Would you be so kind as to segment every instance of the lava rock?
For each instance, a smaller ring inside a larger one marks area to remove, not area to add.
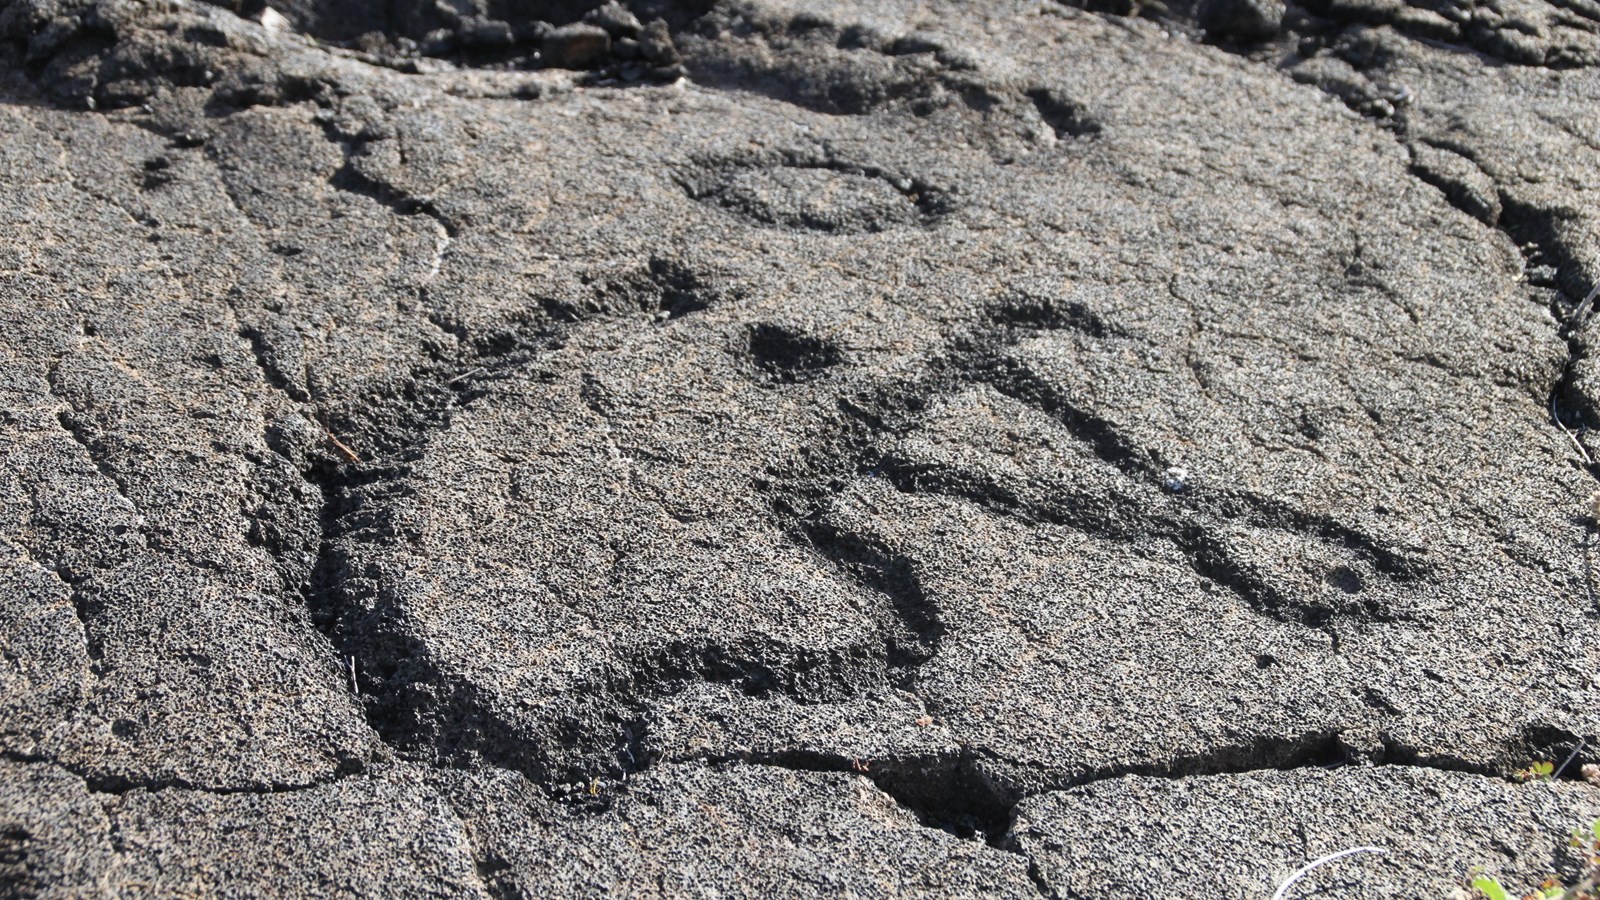
[[[516,40],[512,27],[504,21],[481,19],[464,22],[458,33],[460,42],[468,47],[491,48],[510,47]]]
[[[680,58],[667,24],[664,20],[654,19],[646,26],[638,37],[638,52],[640,57],[659,66],[669,66],[678,62]]]
[[[1180,779],[1119,778],[1034,798],[1022,804],[1013,832],[1018,847],[1037,860],[1040,883],[1063,896],[1160,897],[1176,882],[1191,896],[1267,897],[1303,865],[1325,855],[1361,847],[1373,848],[1319,866],[1295,887],[1298,897],[1339,893],[1341,885],[1360,884],[1363,898],[1447,897],[1475,867],[1511,886],[1538,884],[1555,867],[1576,863],[1577,855],[1566,844],[1575,823],[1587,823],[1600,813],[1600,791],[1580,785],[1558,784],[1524,787],[1483,776],[1402,766],[1266,771]],[[1141,866],[1109,861],[1100,849],[1124,844],[1140,848]],[[1409,825],[1416,816],[1434,825],[1421,834]],[[1428,859],[1427,872],[1419,875],[1410,860]]]
[[[468,47],[451,29],[486,16],[480,1],[395,0],[379,28],[357,0],[272,0],[295,33],[267,29],[216,4],[0,0],[0,893],[296,895],[1028,894],[1264,896],[1312,855],[1366,842],[1391,848],[1313,875],[1370,875],[1373,893],[1433,892],[1479,862],[1521,881],[1596,811],[1596,786],[1502,779],[1535,761],[1596,765],[1600,663],[1586,534],[1600,421],[1600,324],[1583,300],[1600,280],[1600,156],[1591,139],[1600,68],[1581,65],[1600,40],[1564,8],[1505,0],[1505,24],[1464,29],[1416,5],[1335,0],[1285,24],[1284,53],[1229,54],[1171,23],[963,0],[913,24],[868,1],[679,3],[632,38],[584,21],[565,29],[594,75],[528,70],[506,49]],[[450,61],[411,58],[406,39],[448,34]],[[595,3],[545,4],[563,22]]]
[[[1198,10],[1198,23],[1207,34],[1220,39],[1244,41],[1261,41],[1276,35],[1281,27],[1285,10],[1284,0],[1202,0]]]
[[[633,13],[614,0],[586,13],[583,18],[584,22],[601,27],[614,38],[638,36],[642,28],[640,21]]]
[[[590,68],[601,63],[608,58],[611,47],[611,38],[607,31],[596,25],[579,23],[556,28],[544,36],[541,52],[544,63],[554,67],[572,69]]]

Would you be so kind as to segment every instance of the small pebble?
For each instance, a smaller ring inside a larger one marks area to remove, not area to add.
[[[1173,493],[1183,493],[1187,488],[1189,474],[1188,469],[1174,465],[1166,470],[1162,484],[1165,489]]]

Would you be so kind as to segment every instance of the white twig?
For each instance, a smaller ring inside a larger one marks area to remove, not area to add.
[[[1594,460],[1583,446],[1579,439],[1562,421],[1557,410],[1555,399],[1551,399],[1551,416],[1555,423],[1569,438],[1587,464],[1591,466],[1595,465]],[[1577,322],[1577,327],[1581,327],[1591,313],[1594,302],[1600,297],[1600,283],[1595,286],[1574,310],[1572,321]]]
[[[1583,319],[1586,319],[1592,305],[1597,298],[1600,297],[1600,284],[1596,284],[1595,286],[1578,306],[1575,310],[1574,316],[1581,326]]]
[[[351,656],[347,658],[349,669],[349,673],[353,692],[356,696],[360,696],[359,684],[357,679],[356,662],[355,657]]]
[[[1552,397],[1551,406],[1551,415],[1554,422],[1569,438],[1587,464],[1593,467],[1594,461],[1576,436],[1562,421],[1557,411],[1556,402]]]
[[[1349,856],[1361,853],[1371,853],[1382,854],[1386,852],[1384,848],[1369,846],[1364,846],[1344,850],[1324,856],[1305,865],[1291,875],[1287,880],[1283,882],[1274,894],[1271,900],[1285,900],[1291,887],[1310,872],[1316,868],[1330,862]]]
[[[1560,766],[1554,772],[1549,780],[1553,781],[1559,778],[1562,773],[1573,761],[1586,744],[1586,739],[1580,739],[1579,743]]]

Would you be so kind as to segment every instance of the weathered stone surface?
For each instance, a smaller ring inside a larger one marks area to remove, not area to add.
[[[337,784],[286,793],[214,795],[189,791],[134,792],[107,804],[122,865],[116,873],[119,896],[375,896],[484,897],[485,892],[464,827],[445,802],[404,772],[341,780]]]
[[[1498,780],[1399,766],[1366,769],[1274,771],[1183,779],[1122,778],[1032,798],[1020,805],[1014,832],[1018,844],[1034,860],[1043,888],[1061,897],[1267,897],[1307,861],[1361,846],[1381,851],[1352,855],[1313,870],[1297,883],[1294,896],[1445,897],[1460,883],[1453,875],[1477,866],[1508,885],[1531,884],[1581,861],[1567,844],[1571,823],[1600,815],[1600,798],[1594,791],[1563,785],[1512,786]]]
[[[404,769],[294,791],[221,793],[181,789],[136,789],[115,793],[90,792],[79,778],[46,763],[0,764],[0,884],[24,896],[387,896],[482,897],[484,893],[464,827],[444,801]]]
[[[1471,824],[1447,855],[1390,854],[1373,892],[1452,883],[1485,847],[1545,846],[1595,806],[1594,788],[1497,782],[1534,759],[1593,761],[1600,734],[1590,507],[1600,410],[1590,292],[1600,283],[1600,83],[1585,49],[1598,28],[1581,5],[1456,9],[1293,4],[1269,29],[1175,3],[1155,23],[1043,4],[711,3],[393,4],[376,19],[345,2],[273,2],[272,13],[184,2],[10,0],[0,7],[0,543],[0,748],[15,779],[0,808],[33,834],[17,877],[27,893],[110,891],[541,893],[1150,893],[1191,874],[1173,850],[1117,888],[1117,855],[1078,837],[1117,815],[1154,842],[1171,839],[1155,809],[1195,794],[1220,812],[1216,847],[1267,847],[1215,889],[1254,897],[1321,848],[1251,824],[1249,810],[1390,791],[1502,798],[1508,813]],[[608,28],[638,45],[566,59],[558,36]],[[1365,837],[1355,814],[1316,821],[1329,848]],[[1404,803],[1378,824],[1420,830],[1430,814]],[[323,845],[330,822],[350,822],[350,843]]]
[[[603,60],[610,50],[611,39],[605,28],[589,24],[572,24],[555,29],[544,37],[543,46],[544,54],[550,65],[562,68],[575,69],[587,68]]]
[[[485,773],[458,788],[471,831],[496,851],[480,866],[492,891],[502,896],[614,896],[666,897],[728,895],[776,897],[831,895],[1032,897],[1037,894],[1023,857],[926,826],[863,777],[747,764],[722,767],[665,765],[633,780],[608,809],[576,814],[554,806],[524,781],[507,773]]]
[[[111,896],[113,887],[109,874],[114,858],[109,837],[110,825],[104,809],[86,789],[81,780],[52,766],[0,762],[0,885],[9,895],[55,898]]]
[[[1224,38],[1244,40],[1261,40],[1274,36],[1281,26],[1285,9],[1283,3],[1278,0],[1206,0],[1198,5],[1198,23],[1209,34]]]

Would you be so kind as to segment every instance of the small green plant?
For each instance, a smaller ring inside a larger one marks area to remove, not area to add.
[[[1581,829],[1575,830],[1571,838],[1571,845],[1583,852],[1582,868],[1576,880],[1569,886],[1554,877],[1548,878],[1536,888],[1520,896],[1524,900],[1600,900],[1600,836],[1600,818],[1589,824],[1587,832]],[[1513,900],[1512,895],[1498,880],[1488,875],[1475,872],[1470,874],[1467,886],[1471,896],[1488,900]]]
[[[1521,782],[1543,782],[1552,780],[1555,769],[1554,763],[1550,761],[1535,761],[1527,767],[1515,773],[1515,777]]]

